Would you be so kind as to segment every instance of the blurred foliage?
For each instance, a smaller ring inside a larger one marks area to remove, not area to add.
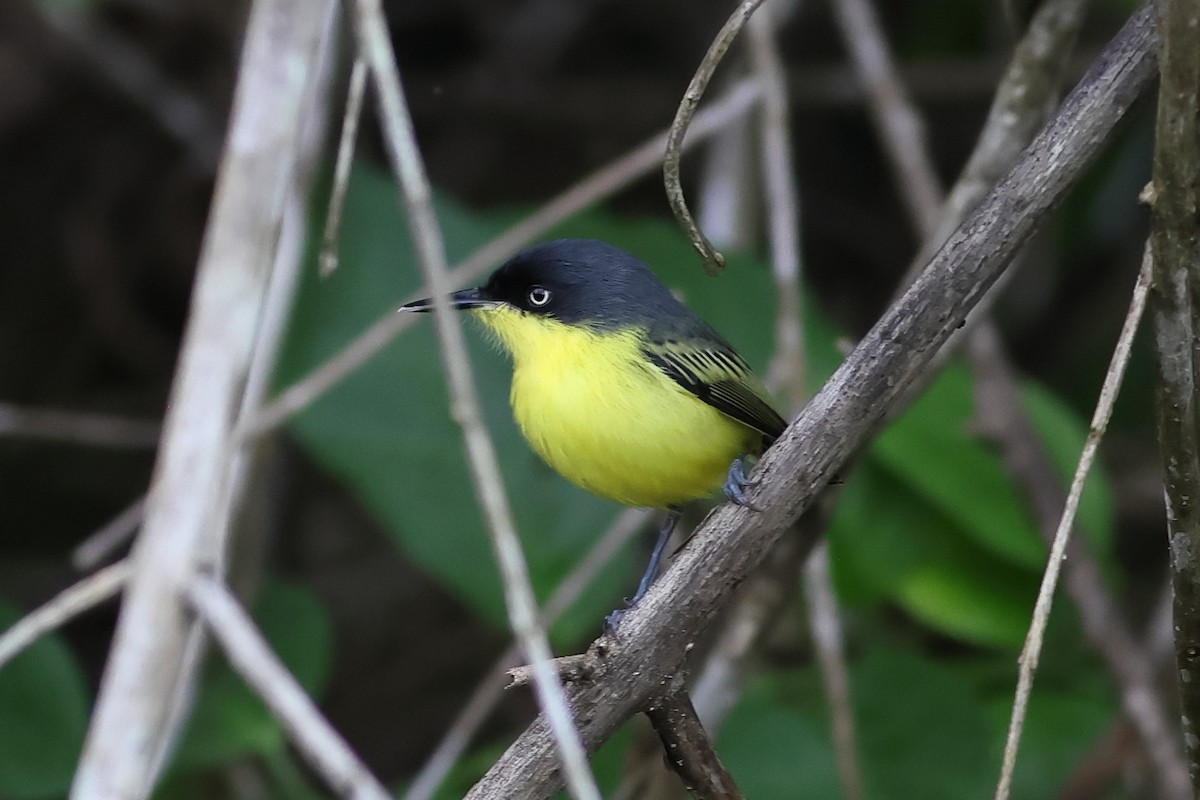
[[[58,635],[52,634],[41,639],[0,669],[0,797],[16,800],[32,800],[63,795],[69,786],[84,738],[90,701],[82,672],[73,654]],[[23,615],[17,608],[0,600],[0,630],[5,630]]]

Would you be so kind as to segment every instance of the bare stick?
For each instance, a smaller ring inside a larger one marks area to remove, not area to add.
[[[117,595],[131,574],[132,568],[128,561],[121,561],[102,569],[82,579],[37,609],[23,617],[0,635],[0,668],[46,633],[56,629],[76,616]]]
[[[607,652],[605,677],[594,685],[573,684],[568,690],[573,706],[584,713],[578,721],[585,742],[596,747],[657,690],[663,675],[673,675],[706,624],[848,459],[869,439],[924,372],[936,351],[1101,150],[1132,103],[1152,81],[1156,70],[1153,16],[1145,6],[1133,14],[1057,114],[988,197],[976,209],[907,292],[880,319],[754,470],[761,483],[749,494],[760,513],[727,504],[716,509],[645,596],[621,621],[619,643],[606,636],[599,641]],[[468,795],[471,800],[550,797],[558,785],[551,736],[540,718],[515,742]]]
[[[0,402],[0,437],[44,439],[82,445],[117,448],[152,448],[157,445],[161,425],[156,421],[134,419],[115,415],[17,406]]]
[[[356,56],[352,68],[337,155],[331,193],[322,240],[322,246],[319,258],[319,274],[323,279],[334,273],[338,264],[337,243],[350,171],[352,163],[368,73],[367,65],[361,56]]]
[[[866,89],[872,115],[895,173],[895,182],[916,227],[927,235],[938,215],[942,194],[929,153],[922,122],[898,77],[898,72],[870,0],[834,0],[833,9],[857,72]]]
[[[232,426],[248,380],[257,329],[293,175],[303,114],[316,86],[310,76],[325,44],[332,5],[322,0],[280,3],[275,0],[258,0],[251,12],[229,135],[198,268],[188,329],[184,340],[147,507],[145,527],[132,557],[135,571],[129,583],[111,655],[72,790],[76,800],[147,796],[178,729],[180,703],[195,674],[201,637],[180,596],[196,567],[207,562],[215,571],[225,529],[216,523],[232,493],[228,473]]]
[[[391,795],[375,778],[323,716],[309,697],[262,637],[256,626],[226,586],[214,578],[197,574],[185,588],[188,601],[221,646],[230,664],[263,701],[313,768],[338,796],[358,800],[390,800]]]
[[[127,541],[131,540],[137,528],[143,521],[147,497],[142,495],[110,521],[74,548],[71,555],[71,563],[76,570],[87,571],[95,568],[115,550]]]
[[[403,800],[428,800],[438,788],[512,680],[506,670],[520,658],[520,647],[514,642],[496,660],[426,762],[410,784]],[[594,546],[559,585],[539,615],[539,626],[549,629],[631,537],[645,525],[651,513],[643,509],[625,509]]]
[[[755,70],[764,88],[760,116],[762,160],[761,175],[769,217],[772,271],[778,300],[775,336],[775,354],[769,371],[772,379],[782,385],[790,408],[797,410],[807,397],[805,382],[805,357],[801,298],[800,199],[794,178],[795,168],[791,147],[792,136],[787,103],[787,85],[781,61],[774,41],[772,9],[767,5],[750,24],[749,39],[750,51]]]
[[[685,787],[696,800],[741,800],[742,796],[732,777],[720,761],[686,691],[680,688],[651,705],[646,713],[662,742],[669,763],[683,781]]]
[[[1101,389],[1086,441],[1081,453],[1049,555],[1024,648],[1021,655],[1017,689],[1005,747],[1002,769],[995,795],[996,800],[1005,800],[1009,795],[1019,740],[1060,570],[1084,485],[1109,420],[1131,351],[1132,342],[1142,315],[1150,283],[1151,257],[1147,247],[1130,307]]]
[[[1170,554],[1169,565],[1174,594],[1175,650],[1184,738],[1193,791],[1200,791],[1200,678],[1196,668],[1200,654],[1200,518],[1195,501],[1200,492],[1200,434],[1197,430],[1197,347],[1200,340],[1200,309],[1196,300],[1200,287],[1200,227],[1195,216],[1200,203],[1200,60],[1200,37],[1195,4],[1178,0],[1157,0],[1161,66],[1152,188],[1147,194],[1151,198],[1155,337],[1160,380],[1157,389],[1157,425],[1164,481]]]
[[[574,214],[623,188],[660,165],[667,136],[664,131],[570,188],[478,250],[450,272],[448,283],[459,285],[470,284],[535,238]],[[311,403],[378,352],[397,335],[414,323],[412,316],[388,312],[356,339],[309,374],[291,386],[239,428],[238,441],[257,436],[275,428]],[[684,142],[685,151],[740,117],[760,98],[758,81],[748,80],[735,85],[726,95],[698,114]],[[406,299],[428,296],[433,292],[424,285]]]
[[[544,715],[548,718],[557,743],[568,788],[573,796],[582,800],[600,799],[558,677],[551,667],[552,653],[545,631],[538,625],[536,604],[521,546],[511,515],[492,441],[483,424],[459,319],[450,311],[448,297],[450,284],[441,233],[432,208],[431,193],[405,101],[385,21],[378,0],[361,0],[356,4],[360,50],[375,77],[390,160],[400,182],[413,240],[435,304],[435,322],[450,391],[453,415],[460,426],[478,498],[483,509],[504,583],[506,604],[512,628],[534,668],[535,692]]]
[[[849,672],[846,664],[840,615],[832,585],[828,547],[824,542],[818,542],[804,566],[805,597],[812,636],[820,666],[823,685],[831,710],[831,727],[837,768],[843,796],[847,800],[860,800],[864,795],[862,772],[858,755]]]
[[[586,680],[591,680],[595,675],[595,667],[598,662],[590,653],[563,656],[553,659],[552,664],[554,671],[564,683]],[[517,688],[536,681],[536,667],[532,665],[517,665],[507,670],[508,683],[506,688]]]
[[[686,90],[668,132],[663,168],[664,179],[667,197],[674,214],[687,233],[705,268],[711,274],[718,274],[724,265],[724,259],[699,229],[687,206],[680,180],[680,169],[683,142],[694,113],[717,67],[741,29],[763,0],[743,0],[718,33],[705,55]]]

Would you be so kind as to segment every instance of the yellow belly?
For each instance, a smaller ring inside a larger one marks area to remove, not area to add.
[[[515,348],[503,328],[505,320],[493,312],[481,317],[514,355],[514,372],[510,399],[516,421],[534,450],[563,476],[592,493],[630,506],[663,507],[710,495],[721,486],[732,460],[750,449],[758,436],[753,431],[702,402],[641,358],[638,335],[634,331],[602,335],[551,321],[537,321],[534,328],[526,328],[527,316],[521,322],[520,340]]]

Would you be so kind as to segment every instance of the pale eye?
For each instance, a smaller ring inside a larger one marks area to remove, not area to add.
[[[550,301],[551,295],[550,291],[540,286],[534,286],[529,292],[528,297],[530,304],[535,307],[543,307]]]

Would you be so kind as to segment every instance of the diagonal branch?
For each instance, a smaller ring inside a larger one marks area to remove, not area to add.
[[[131,565],[126,559],[103,568],[68,587],[42,606],[26,615],[0,634],[0,668],[45,634],[61,626],[71,619],[117,595],[126,583],[131,573]]]
[[[1154,19],[1146,6],[1132,16],[1052,120],[993,191],[954,234],[906,294],[890,308],[761,461],[755,474],[762,480],[751,499],[761,513],[726,504],[713,512],[663,576],[622,620],[619,642],[604,636],[592,646],[604,665],[595,682],[567,688],[585,745],[596,748],[635,710],[642,707],[682,664],[695,639],[738,586],[848,460],[866,443],[922,374],[935,353],[1098,154],[1130,106],[1153,80],[1156,68]],[[548,798],[561,783],[546,722],[539,718],[509,749],[467,796],[471,798]]]
[[[388,800],[391,796],[374,777],[322,715],[314,703],[272,650],[246,612],[223,582],[197,574],[185,588],[188,603],[203,620],[224,650],[229,662],[263,701],[313,768],[339,796],[356,800]]]

